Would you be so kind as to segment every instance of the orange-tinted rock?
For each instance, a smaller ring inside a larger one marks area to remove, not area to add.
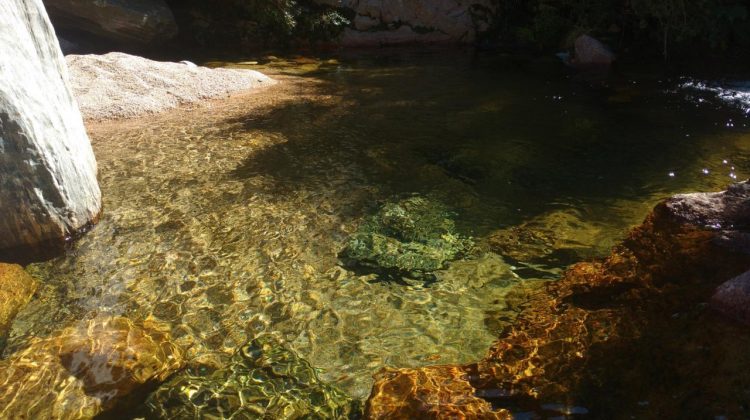
[[[0,344],[17,313],[28,303],[35,292],[37,287],[37,282],[19,265],[0,263]]]
[[[11,355],[0,363],[0,418],[53,418],[76,419],[91,418],[113,407],[119,402],[141,390],[162,382],[184,365],[181,350],[172,344],[169,335],[152,322],[146,321],[140,326],[123,317],[116,317],[93,320],[78,326],[67,328],[50,337],[33,339],[25,349]]]
[[[595,417],[625,416],[673,418],[684,417],[744,416],[744,406],[750,399],[741,389],[750,389],[750,356],[739,350],[750,345],[750,334],[718,319],[705,306],[716,285],[750,268],[750,255],[725,240],[727,230],[693,223],[702,210],[691,205],[692,197],[676,197],[656,207],[650,216],[602,262],[582,263],[572,266],[559,281],[550,283],[531,297],[514,325],[501,336],[462,386],[428,379],[436,372],[465,371],[467,367],[430,367],[405,371],[412,382],[403,379],[405,374],[380,375],[368,403],[369,413],[430,413],[439,410],[439,401],[467,401],[480,395],[495,406],[550,415],[590,412]],[[740,187],[735,187],[723,196],[710,196],[734,208],[745,201],[735,196]],[[739,215],[719,212],[710,218],[730,227]],[[468,407],[457,407],[462,416],[470,416]]]
[[[474,395],[475,390],[469,381],[469,368],[454,366],[436,366],[419,369],[383,369],[376,376],[376,381],[366,408],[366,418],[375,419],[404,419],[409,418],[432,419],[511,419],[510,414],[504,410],[494,411],[489,402]]]

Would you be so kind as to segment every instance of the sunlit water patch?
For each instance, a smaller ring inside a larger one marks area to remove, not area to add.
[[[719,189],[750,172],[750,133],[741,126],[718,125],[728,112],[699,110],[681,98],[623,80],[606,86],[575,80],[556,65],[478,59],[457,53],[421,54],[356,55],[335,60],[275,61],[266,65],[283,83],[259,93],[159,116],[90,126],[105,200],[103,221],[61,258],[29,268],[43,282],[38,301],[25,309],[14,326],[5,354],[23,349],[31,336],[44,337],[67,325],[103,316],[125,316],[133,320],[156,319],[170,326],[175,343],[185,350],[186,360],[229,360],[256,337],[270,336],[314,367],[320,378],[360,400],[370,392],[371,375],[384,366],[404,367],[477,361],[523,306],[525,293],[545,281],[554,281],[570,263],[603,255],[659,200],[676,192]],[[476,248],[434,272],[434,279],[395,278],[351,269],[338,258],[362,223],[389,203],[415,196],[428,197],[449,209],[458,236],[472,239]]]

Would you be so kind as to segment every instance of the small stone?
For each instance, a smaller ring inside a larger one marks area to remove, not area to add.
[[[719,286],[712,297],[710,303],[711,307],[726,316],[746,324],[750,325],[750,270],[734,278],[733,278]]]

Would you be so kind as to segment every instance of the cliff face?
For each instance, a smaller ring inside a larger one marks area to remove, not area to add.
[[[44,0],[44,4],[55,26],[58,31],[71,31],[89,34],[118,45],[145,45],[167,41],[177,34],[178,29],[171,11],[163,0],[100,0],[96,1],[80,0]]]
[[[215,46],[234,47],[238,46],[262,48],[301,43],[332,42],[345,47],[363,47],[406,44],[445,43],[472,43],[480,33],[489,29],[496,14],[495,0],[303,0],[291,5],[251,0],[225,0],[217,1],[195,0],[105,0],[94,2],[79,0],[43,0],[57,30],[62,33],[63,43],[70,52],[109,50],[123,48],[140,49],[166,42],[178,35],[184,42]]]
[[[12,258],[16,250],[35,251],[45,245],[62,243],[65,239],[96,220],[101,208],[101,196],[96,177],[96,162],[78,107],[72,96],[64,59],[41,0],[8,0],[0,3],[0,56],[4,58],[0,66],[0,212],[0,256]]]
[[[340,39],[341,43],[346,46],[372,46],[413,43],[468,43],[474,41],[477,35],[488,28],[495,12],[492,0],[316,0],[317,3],[349,10],[353,17],[351,26],[345,30]]]

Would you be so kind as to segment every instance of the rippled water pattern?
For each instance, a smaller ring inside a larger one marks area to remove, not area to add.
[[[100,224],[61,258],[29,268],[43,282],[38,301],[25,309],[16,321],[5,354],[22,349],[31,336],[43,336],[84,319],[114,315],[140,320],[151,316],[170,325],[177,344],[188,350],[186,357],[227,359],[252,338],[268,333],[287,345],[318,370],[319,377],[357,399],[367,398],[373,373],[384,366],[402,367],[476,361],[523,306],[525,291],[557,276],[569,263],[602,255],[660,199],[677,192],[719,189],[750,172],[750,134],[742,124],[725,125],[733,111],[702,107],[673,92],[674,86],[619,76],[593,82],[570,75],[556,63],[495,60],[458,53],[409,53],[340,57],[335,60],[279,60],[264,67],[283,82],[267,91],[159,116],[90,126],[105,199],[105,212]],[[342,269],[338,255],[361,221],[386,202],[417,193],[451,206],[460,234],[474,237],[479,246],[476,254],[437,273],[435,282],[391,281]],[[573,217],[570,230],[560,231],[576,252],[544,251],[538,259],[493,253],[485,240],[496,231],[529,222],[536,227]]]

